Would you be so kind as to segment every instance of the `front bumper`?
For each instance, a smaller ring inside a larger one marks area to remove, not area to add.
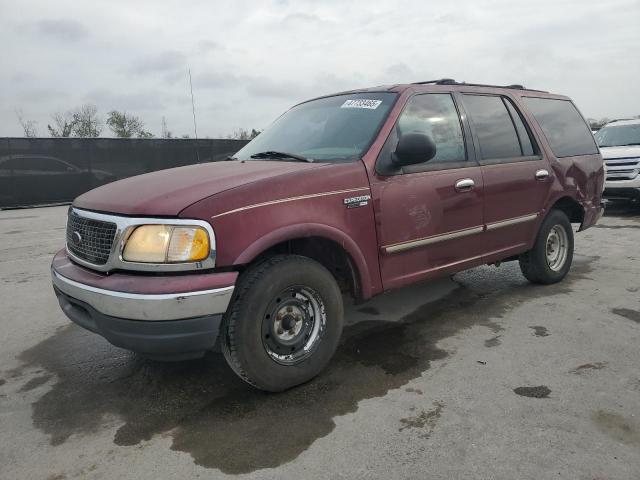
[[[636,187],[623,187],[616,185],[612,186],[606,185],[603,193],[603,197],[610,199],[640,199],[640,186]]]
[[[234,290],[233,286],[200,291],[177,293],[151,294],[142,294],[108,290],[94,287],[67,278],[52,269],[52,282],[57,289],[70,297],[90,305],[104,315],[135,320],[153,321],[174,320],[202,316],[214,313],[225,313]]]
[[[173,360],[198,357],[215,347],[223,316],[232,298],[237,273],[233,272],[205,274],[204,273],[160,276],[116,273],[109,275],[91,271],[72,262],[63,250],[55,256],[52,266],[52,277],[53,287],[63,312],[75,323],[102,336],[114,345],[137,352],[149,357],[167,360]]]

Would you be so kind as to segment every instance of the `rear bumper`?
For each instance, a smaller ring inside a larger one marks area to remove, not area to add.
[[[64,252],[59,252],[54,258],[52,266],[52,283],[61,308],[71,321],[102,336],[114,345],[137,352],[150,357],[168,360],[198,357],[215,346],[223,316],[231,300],[237,275],[233,272],[204,274],[153,276],[116,273],[109,275],[92,271],[71,262]]]
[[[578,231],[582,231],[596,224],[604,214],[605,206],[605,202],[601,199],[598,204],[594,203],[587,205],[583,204],[584,211],[584,215],[583,220]]]

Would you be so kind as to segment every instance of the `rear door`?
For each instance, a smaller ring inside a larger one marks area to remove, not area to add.
[[[482,209],[483,180],[480,168],[476,162],[468,128],[461,120],[451,93],[427,93],[413,96],[408,100],[378,158],[375,176],[371,182],[376,217],[382,278],[385,289],[395,288],[417,280],[460,269],[482,257],[483,250],[479,238],[483,232]],[[421,133],[429,135],[436,145],[437,152],[433,159],[390,172],[386,171],[400,136],[409,133]]]
[[[552,174],[548,160],[544,157],[522,115],[512,100],[505,95],[459,94],[469,119],[484,183],[484,220],[486,231],[482,238],[487,259],[504,257],[527,250],[534,237],[552,182]]]

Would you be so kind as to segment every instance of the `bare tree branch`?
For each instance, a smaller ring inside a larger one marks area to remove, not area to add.
[[[32,138],[38,136],[37,127],[37,122],[33,120],[26,120],[21,109],[16,109],[15,112],[19,122],[23,130],[25,137]]]

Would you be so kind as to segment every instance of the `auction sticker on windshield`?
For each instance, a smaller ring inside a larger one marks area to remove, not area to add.
[[[376,109],[382,102],[381,100],[363,99],[352,99],[344,101],[340,108],[355,108],[372,109]]]

